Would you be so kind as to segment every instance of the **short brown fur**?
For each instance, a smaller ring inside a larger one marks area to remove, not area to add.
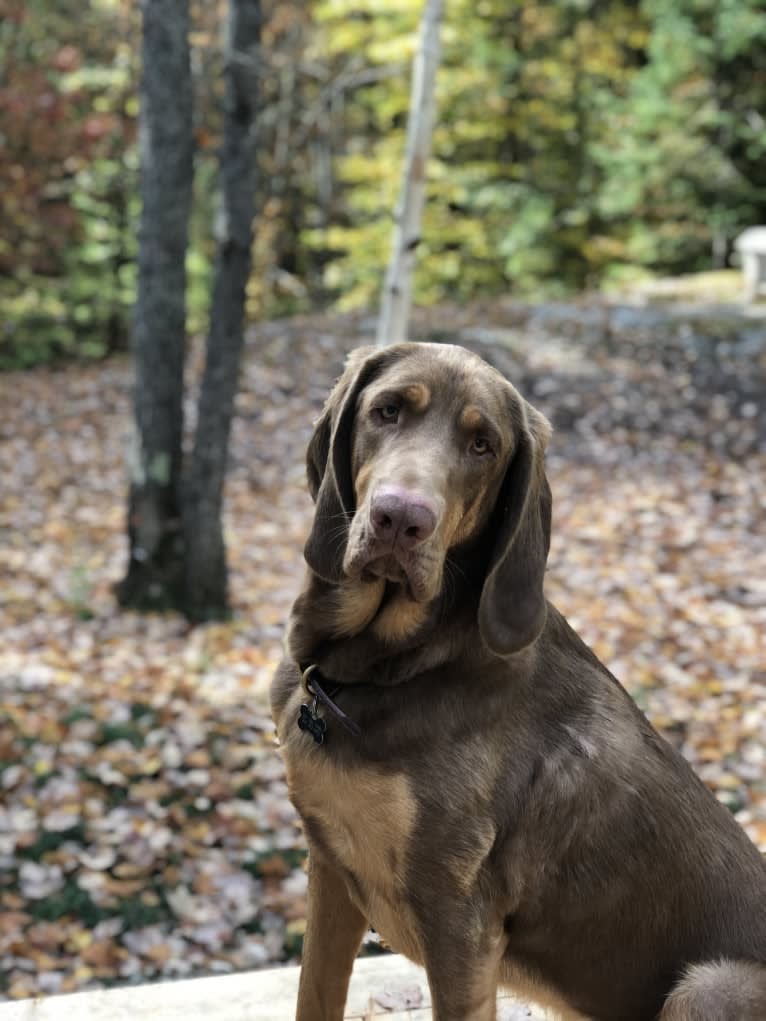
[[[506,984],[568,1021],[760,1021],[766,1019],[766,865],[755,847],[678,754],[657,735],[622,688],[544,597],[542,584],[550,536],[550,493],[543,464],[550,426],[495,370],[474,355],[453,346],[407,344],[354,352],[316,427],[308,452],[309,485],[317,507],[305,552],[310,571],[291,618],[288,655],[273,680],[272,704],[286,761],[290,794],[302,816],[310,849],[309,908],[297,1018],[301,1021],[341,1021],[351,966],[367,924],[381,929],[393,946],[427,967],[435,1021],[495,1021],[495,989]],[[335,700],[362,730],[354,737],[326,710],[327,741],[321,746],[297,726],[301,670],[312,663],[339,689]],[[388,486],[421,522],[426,506],[434,527],[414,544],[379,538],[373,523],[375,500]]]
[[[421,383],[415,383],[406,388],[404,395],[406,400],[418,411],[425,411],[431,399],[429,387]]]

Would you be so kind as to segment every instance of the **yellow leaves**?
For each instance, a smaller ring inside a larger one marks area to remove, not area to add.
[[[762,848],[766,847],[766,821],[748,822],[743,824],[746,831],[755,844]]]
[[[732,773],[724,772],[718,775],[716,779],[716,784],[717,788],[725,790],[739,790],[742,786],[742,782],[741,778]]]
[[[382,64],[402,64],[402,76],[405,81],[409,79],[410,67],[417,50],[418,38],[416,29],[410,33],[387,39],[381,39],[371,43],[368,47],[369,57],[373,63]]]
[[[168,794],[171,788],[169,784],[163,780],[152,781],[152,780],[139,781],[133,784],[131,789],[134,797],[139,800],[145,803],[155,801]]]
[[[289,868],[283,857],[277,853],[273,855],[261,858],[258,863],[259,874],[268,878],[285,878],[289,873]]]
[[[165,887],[172,888],[180,884],[181,874],[180,868],[174,864],[173,865],[169,865],[162,871],[162,880]]]
[[[4,944],[8,936],[13,937],[20,928],[27,925],[31,921],[31,916],[25,912],[10,909],[0,912],[0,939]],[[32,926],[28,933],[30,939],[33,944],[43,948],[57,945],[54,943],[46,943],[44,940],[39,942],[33,932],[38,926]]]
[[[606,235],[592,234],[583,242],[582,249],[584,255],[591,263],[604,263],[610,261],[624,261],[628,259],[629,255],[625,241],[613,235]]]
[[[139,864],[128,861],[121,861],[112,868],[112,875],[121,880],[131,880],[146,876],[153,869],[154,861],[148,861],[144,864]]]
[[[119,965],[127,956],[126,950],[116,945],[114,941],[105,939],[92,942],[84,947],[81,952],[81,957],[86,966],[93,969],[94,974],[105,977],[112,976]]]
[[[11,999],[18,999],[27,998],[35,995],[36,988],[36,984],[33,976],[16,971],[8,984],[8,994]]]
[[[94,974],[94,972],[92,968],[86,965],[80,965],[75,967],[71,976],[74,987],[78,987],[83,986],[90,981]]]
[[[146,951],[146,957],[155,964],[161,967],[165,965],[170,959],[174,949],[168,943],[158,943],[149,947]]]
[[[214,876],[204,873],[198,873],[194,878],[192,885],[192,889],[194,893],[205,896],[212,896],[215,892],[217,888]]]
[[[296,939],[297,938],[301,939],[305,936],[306,928],[306,918],[300,918],[288,922],[285,928],[288,938]]]
[[[145,878],[131,879],[118,879],[111,876],[105,876],[103,884],[103,889],[110,899],[113,904],[118,900],[124,900],[132,898],[141,893],[145,886],[146,882]]]
[[[59,721],[46,719],[39,733],[39,737],[42,742],[48,744],[56,744],[61,740],[64,729]]]
[[[70,933],[66,941],[66,949],[75,952],[80,952],[92,945],[93,937],[91,932],[83,929],[79,929]]]
[[[25,938],[32,945],[38,948],[49,951],[53,950],[65,943],[68,938],[60,926],[50,923],[40,922],[30,926],[25,932]]]
[[[154,776],[161,770],[163,763],[160,756],[151,756],[150,758],[146,759],[139,764],[140,771],[143,775],[150,776]]]

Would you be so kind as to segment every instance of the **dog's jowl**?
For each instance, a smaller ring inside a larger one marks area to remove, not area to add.
[[[405,344],[353,353],[315,428],[306,459],[315,515],[305,549],[307,581],[292,610],[287,657],[273,681],[272,701],[291,791],[309,843],[309,911],[297,1012],[298,1021],[341,1021],[354,957],[370,924],[391,946],[426,967],[436,1021],[493,1021],[497,986],[508,986],[564,1019],[619,1021],[766,1021],[766,866],[757,849],[674,749],[655,732],[620,685],[544,597],[543,579],[550,538],[551,497],[543,463],[550,425],[501,375],[475,355],[448,345]]]

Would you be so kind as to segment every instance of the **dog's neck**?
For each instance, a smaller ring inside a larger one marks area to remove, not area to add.
[[[371,684],[385,686],[400,684],[457,658],[465,649],[466,629],[476,629],[476,641],[480,643],[476,619],[479,592],[461,568],[461,586],[448,587],[431,603],[413,603],[404,592],[380,579],[367,581],[344,579],[336,583],[325,581],[309,570],[303,591],[294,604],[288,638],[290,655],[302,670],[312,664],[317,664],[323,675],[340,684]]]

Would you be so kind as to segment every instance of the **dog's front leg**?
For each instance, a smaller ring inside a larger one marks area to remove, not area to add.
[[[314,854],[309,853],[308,914],[303,950],[296,1019],[300,1021],[342,1021],[352,967],[368,922],[351,900],[344,880],[336,870]]]
[[[498,944],[486,932],[478,936],[472,934],[464,918],[456,918],[439,925],[438,936],[425,947],[425,963],[432,1000],[434,1021],[495,1021],[500,951]]]
[[[496,1021],[497,980],[495,969],[489,967],[488,962],[482,965],[474,964],[469,968],[465,967],[465,962],[454,962],[451,967],[428,968],[428,978],[431,991],[434,1021]]]

